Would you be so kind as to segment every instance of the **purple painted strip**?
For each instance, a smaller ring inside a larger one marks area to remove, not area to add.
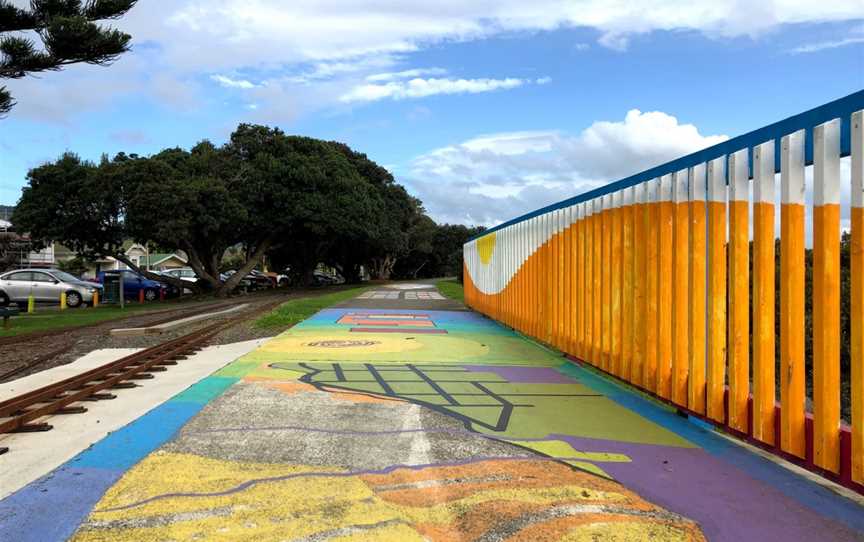
[[[448,334],[447,330],[443,329],[413,328],[407,326],[404,328],[372,328],[354,327],[350,328],[350,332],[371,333],[399,333],[412,335],[419,334]]]
[[[501,366],[463,365],[464,367],[473,372],[477,372],[494,373],[511,383],[565,383],[570,384],[578,382],[577,379],[570,377],[551,367],[535,367]]]

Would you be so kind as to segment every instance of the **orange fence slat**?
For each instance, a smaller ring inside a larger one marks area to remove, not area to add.
[[[748,434],[749,398],[750,394],[749,343],[749,182],[748,149],[742,149],[729,156],[729,233],[728,256],[728,321],[727,344],[728,374],[728,423],[732,428]]]
[[[718,158],[709,162],[707,172],[708,227],[707,244],[708,268],[707,301],[708,316],[707,339],[708,353],[706,377],[707,381],[707,415],[714,420],[725,423],[725,406],[724,402],[726,354],[726,315],[727,307],[726,286],[727,256],[726,251],[727,229],[727,188],[725,176],[726,158]]]
[[[837,119],[814,128],[813,285],[813,400],[814,464],[838,474],[840,461],[839,438],[840,408],[840,130],[840,121]]]
[[[851,126],[851,163],[851,243],[850,252],[851,298],[850,302],[851,314],[851,394],[852,480],[864,485],[864,111],[857,111],[852,115]]]
[[[781,142],[781,310],[780,336],[781,426],[781,447],[783,451],[801,457],[805,457],[805,364],[804,360],[805,350],[805,220],[804,197],[805,191],[804,168],[804,130],[782,137]]]
[[[752,433],[753,437],[767,444],[774,444],[775,402],[776,389],[775,382],[775,307],[775,166],[774,140],[756,146],[753,150],[753,219],[754,225],[752,303],[753,383],[753,426]]]
[[[671,399],[672,365],[672,354],[673,260],[673,225],[672,174],[661,176],[658,193],[657,214],[658,285],[657,342],[657,394],[666,399]]]
[[[689,275],[689,233],[688,170],[681,170],[674,174],[672,199],[673,211],[673,239],[672,243],[673,257],[672,288],[672,367],[671,398],[677,405],[688,406],[689,340],[689,289],[688,285]]]
[[[706,164],[699,164],[689,169],[689,185],[688,189],[690,230],[689,235],[689,279],[688,283],[689,293],[689,358],[688,407],[696,413],[706,414],[707,306],[706,300],[707,290],[707,251],[706,180]]]

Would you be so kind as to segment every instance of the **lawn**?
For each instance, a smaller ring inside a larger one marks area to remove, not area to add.
[[[444,296],[464,303],[464,296],[463,285],[459,283],[457,279],[448,279],[444,280],[436,281],[436,286],[441,293]]]
[[[149,304],[145,305],[131,304],[122,310],[116,306],[101,306],[97,308],[79,308],[62,311],[55,308],[38,308],[32,315],[22,311],[20,316],[12,317],[9,322],[11,326],[7,329],[0,329],[0,337],[19,335],[35,332],[68,328],[73,328],[121,318],[135,314],[171,308],[175,305],[167,306],[163,304]]]
[[[260,328],[290,327],[306,319],[322,309],[347,300],[357,296],[368,288],[364,286],[342,290],[316,297],[293,299],[281,305],[269,313],[256,320],[254,326]]]

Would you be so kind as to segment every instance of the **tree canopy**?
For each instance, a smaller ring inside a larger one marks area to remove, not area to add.
[[[93,164],[70,153],[28,172],[28,183],[11,220],[19,231],[27,231],[36,244],[58,241],[86,258],[114,257],[134,269],[139,269],[123,254],[124,243],[130,240],[184,252],[200,280],[200,288],[226,293],[267,255],[277,266],[290,266],[303,282],[309,282],[317,265],[323,262],[339,269],[348,280],[359,280],[361,265],[375,278],[388,278],[402,258],[416,263],[424,257],[435,260],[426,270],[452,269],[451,260],[461,254],[461,243],[471,234],[467,228],[447,226],[440,230],[425,213],[419,200],[409,195],[387,170],[343,144],[284,134],[280,129],[242,123],[221,147],[204,140],[188,150],[173,147],[147,157],[120,154]],[[239,268],[224,285],[218,276],[222,261],[229,248]],[[456,236],[447,232],[456,227]]]
[[[120,55],[129,50],[131,36],[115,29],[99,25],[97,21],[120,18],[136,4],[136,0],[31,0],[29,9],[18,8],[8,0],[0,0],[0,79],[15,79],[24,77],[28,74],[60,69],[64,66],[75,63],[102,65],[110,64]],[[15,103],[6,86],[0,86],[0,115],[8,113]],[[44,48],[38,48],[34,40],[20,34],[26,31],[36,32]]]

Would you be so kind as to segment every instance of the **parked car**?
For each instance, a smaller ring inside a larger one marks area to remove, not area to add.
[[[253,271],[243,277],[238,285],[238,288],[248,290],[254,290],[265,289],[274,287],[274,281],[269,277],[257,271]],[[232,276],[238,272],[235,270],[228,270],[220,275],[220,279],[224,282],[228,280]]]
[[[12,303],[26,303],[31,294],[36,302],[45,303],[60,303],[61,293],[65,293],[67,306],[74,308],[84,304],[92,303],[94,293],[101,290],[102,286],[85,281],[68,273],[54,269],[22,269],[0,274],[0,306],[6,306]]]
[[[161,272],[160,274],[183,280],[188,282],[195,283],[199,280],[197,275],[192,268],[176,268],[174,269],[168,269]]]
[[[100,283],[104,284],[105,276],[123,274],[123,295],[126,300],[138,300],[141,292],[143,291],[145,301],[153,301],[158,299],[162,296],[170,295],[169,289],[165,284],[147,278],[131,270],[111,270],[98,273],[98,278]]]
[[[344,279],[331,275],[321,272],[317,271],[313,273],[313,285],[318,286],[327,286],[340,284],[344,282]]]

